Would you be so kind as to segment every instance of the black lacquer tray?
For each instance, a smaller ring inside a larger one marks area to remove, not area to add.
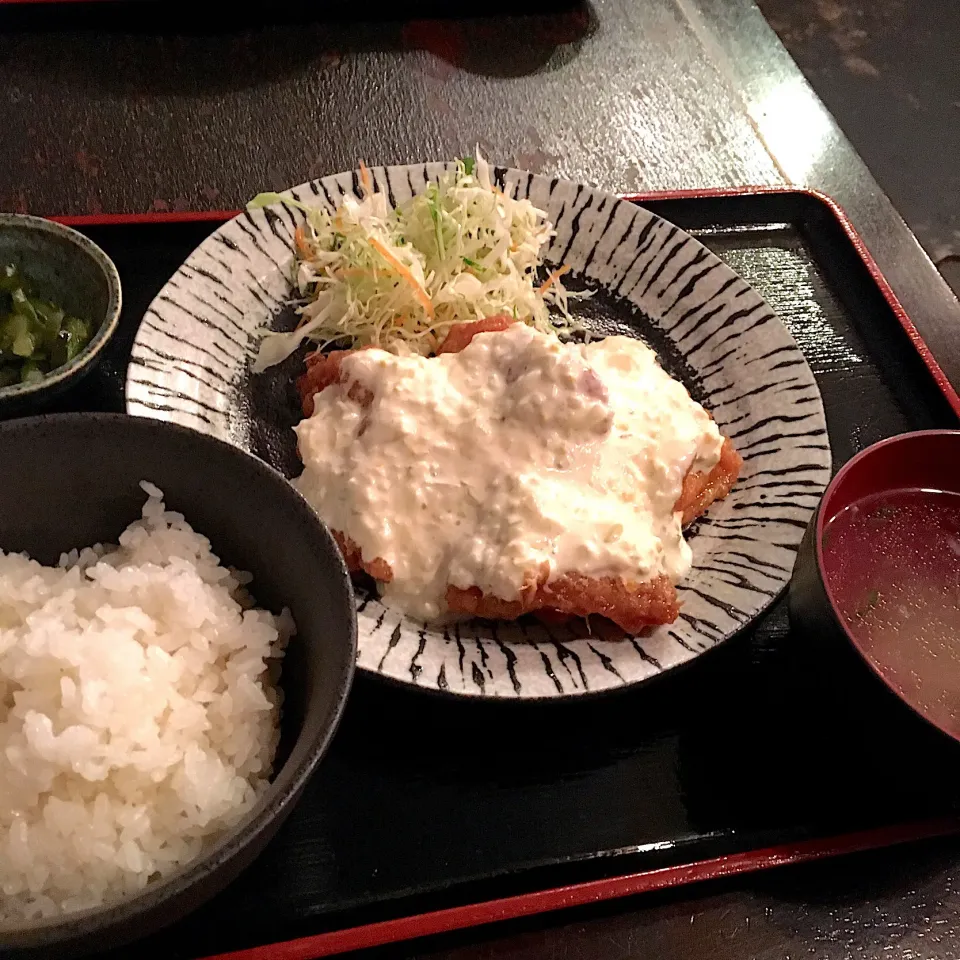
[[[960,751],[885,701],[876,701],[852,674],[843,710],[822,679],[847,661],[789,629],[784,599],[753,629],[650,686],[583,702],[514,704],[451,701],[360,676],[335,743],[296,811],[260,860],[218,899],[150,941],[109,955],[114,960],[187,960],[238,951],[233,960],[283,960],[330,955],[359,947],[703,879],[960,830]],[[956,426],[960,403],[843,215],[826,199],[806,192],[749,190],[640,198],[640,202],[697,236],[761,292],[792,330],[817,376],[826,409],[835,467],[880,437],[915,429]],[[116,260],[124,286],[124,318],[110,354],[90,380],[59,402],[59,409],[122,409],[125,363],[139,318],[150,300],[190,250],[227,215],[177,214],[74,219]],[[846,720],[862,698],[862,724]]]

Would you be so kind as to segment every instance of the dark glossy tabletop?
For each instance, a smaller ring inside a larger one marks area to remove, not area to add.
[[[279,188],[354,165],[446,157],[479,145],[494,160],[590,182],[621,192],[785,183],[826,192],[844,207],[953,382],[960,385],[960,349],[953,332],[960,315],[957,301],[887,197],[751,0],[592,0],[519,18],[385,22],[311,19],[283,3],[226,23],[220,10],[167,2],[0,10],[0,208],[51,214],[233,208],[261,189]],[[940,841],[809,867],[788,869],[377,951],[376,956],[455,958],[782,958],[960,958],[955,882],[960,841]],[[956,116],[960,118],[955,59],[938,71],[933,60],[922,89],[903,78],[919,36],[940,16],[940,31],[960,30],[952,3],[893,0],[856,6],[833,0],[762,0],[762,5],[818,88],[850,131],[946,273],[956,253]]]

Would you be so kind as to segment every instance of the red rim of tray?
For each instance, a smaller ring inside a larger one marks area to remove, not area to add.
[[[309,960],[514,919],[778,867],[960,833],[960,816],[903,824],[780,845],[679,865],[531,892],[502,899],[474,903],[208,956],[201,960]],[[779,194],[805,194],[825,206],[840,225],[953,411],[960,417],[960,396],[951,384],[845,212],[832,198],[816,190],[777,186],[750,186],[746,187],[670,191],[622,195],[624,200],[637,203],[673,200]],[[53,216],[49,218],[73,227],[198,222],[221,222],[234,218],[239,210]],[[1,4],[24,0],[0,0]],[[41,3],[53,0],[26,0]]]
[[[960,417],[960,396],[949,381],[927,344],[908,315],[862,239],[843,209],[829,196],[817,190],[775,186],[749,186],[740,188],[725,188],[669,191],[622,195],[623,200],[638,203],[683,199],[702,199],[756,195],[801,194],[809,196],[828,208],[843,230],[944,396],[955,413]],[[240,212],[235,210],[198,211],[56,216],[50,218],[70,226],[84,226],[189,222],[213,222],[230,220]],[[31,2],[48,2],[48,0],[31,0]],[[12,0],[0,0],[1,4]]]

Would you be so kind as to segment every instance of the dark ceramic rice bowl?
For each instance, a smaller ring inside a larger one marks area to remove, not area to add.
[[[45,564],[56,563],[60,553],[74,547],[113,541],[139,515],[145,496],[138,483],[147,479],[162,489],[168,509],[182,512],[196,531],[208,537],[223,563],[252,572],[251,590],[258,604],[276,611],[289,606],[298,629],[286,652],[280,682],[284,695],[280,745],[272,783],[249,816],[178,873],[151,884],[138,896],[108,906],[49,920],[0,929],[0,955],[17,960],[63,958],[119,946],[176,921],[224,888],[258,855],[288,815],[333,737],[352,681],[356,656],[356,619],[350,579],[333,539],[315,513],[283,477],[249,454],[213,438],[168,423],[116,414],[65,414],[0,423],[0,549],[25,552]]]

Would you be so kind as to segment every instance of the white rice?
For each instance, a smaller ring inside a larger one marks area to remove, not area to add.
[[[164,511],[161,492],[147,483],[143,518],[121,534],[119,547],[96,546],[62,556],[58,567],[45,567],[23,555],[0,553],[0,926],[80,910],[130,895],[196,857],[207,841],[242,818],[267,784],[279,734],[279,692],[274,685],[284,644],[294,630],[288,611],[278,617],[252,606],[242,587],[251,578],[221,566],[207,539],[192,530],[181,515]]]

